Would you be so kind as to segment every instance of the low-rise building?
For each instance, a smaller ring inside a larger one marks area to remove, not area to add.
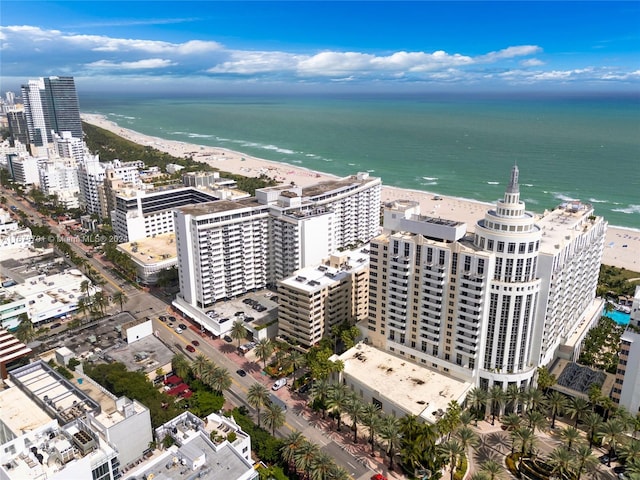
[[[137,281],[144,285],[154,285],[158,280],[161,272],[177,266],[177,252],[175,240],[175,233],[165,233],[150,237],[143,237],[134,241],[118,244],[117,249],[130,257],[136,267],[136,271]]]

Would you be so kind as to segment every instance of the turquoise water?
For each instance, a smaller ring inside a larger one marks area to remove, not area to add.
[[[614,311],[608,312],[604,311],[603,316],[610,318],[615,321],[619,325],[628,325],[630,318],[630,314],[625,313],[615,310]]]
[[[365,170],[383,179],[383,184],[453,196],[493,202],[502,196],[512,165],[517,162],[520,170],[521,195],[529,210],[541,212],[571,198],[593,203],[597,214],[602,215],[613,225],[640,229],[640,101],[637,97],[517,97],[342,96],[271,97],[263,96],[190,98],[88,97],[79,94],[82,111],[103,114],[124,127],[163,138],[232,149],[263,158],[343,176]]]

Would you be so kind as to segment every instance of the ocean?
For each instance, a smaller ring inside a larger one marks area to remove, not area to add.
[[[553,208],[565,201],[576,199],[593,204],[597,215],[603,215],[611,225],[640,230],[640,100],[638,96],[568,95],[506,96],[441,95],[225,96],[160,96],[84,95],[80,92],[81,111],[88,113],[100,113],[123,127],[162,138],[231,149],[253,156],[343,176],[364,170],[382,178],[382,184],[493,203],[502,196],[512,167],[516,163],[520,171],[521,196],[530,211],[539,212]]]

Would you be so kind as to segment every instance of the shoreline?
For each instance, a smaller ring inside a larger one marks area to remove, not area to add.
[[[81,113],[81,119],[86,122],[109,131],[126,139],[139,144],[152,147],[179,158],[190,157],[195,161],[205,163],[224,171],[256,178],[263,174],[274,178],[281,183],[293,182],[298,186],[305,187],[321,181],[337,179],[341,177],[303,167],[255,157],[222,147],[207,146],[175,140],[170,140],[143,134],[121,126],[101,114],[89,113]],[[472,230],[476,222],[483,217],[487,209],[496,205],[493,203],[442,195],[432,192],[383,185],[381,195],[383,203],[402,199],[419,201],[422,215],[442,217],[467,223],[468,230]],[[640,272],[640,230],[609,225],[607,229],[602,264]]]

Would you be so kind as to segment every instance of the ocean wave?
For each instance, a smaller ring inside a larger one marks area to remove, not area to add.
[[[490,185],[498,185],[501,183],[497,181],[487,181],[486,183]]]
[[[121,118],[129,120],[135,120],[138,118],[136,117],[119,114],[113,113],[111,112],[107,115],[112,116],[117,118]]]
[[[554,192],[553,194],[554,198],[565,202],[574,201],[576,200],[575,197],[570,197],[562,193]]]
[[[190,133],[186,135],[190,138],[212,138],[215,136],[211,135],[203,134]]]
[[[303,163],[302,160],[293,160],[290,162],[297,164],[301,164]]]
[[[420,185],[423,186],[429,186],[438,185],[438,182],[436,181],[432,181],[428,182],[421,182]]]
[[[528,187],[534,187],[534,185],[532,184],[525,183],[520,185]]]
[[[610,203],[606,200],[602,200],[594,198],[589,198],[589,202],[594,203]]]
[[[539,201],[538,201],[534,199],[529,198],[524,200],[525,204],[539,204]]]
[[[260,148],[267,150],[275,151],[279,153],[288,154],[288,155],[295,154],[296,152],[292,150],[279,147],[278,146],[269,144],[270,145],[262,145]]]
[[[375,171],[374,169],[365,170],[369,173],[374,173]]]
[[[640,205],[629,205],[628,207],[624,208],[613,209],[610,211],[628,214],[639,214],[640,212]]]
[[[438,177],[429,177],[423,176],[422,179],[429,181],[437,181],[438,179]]]

